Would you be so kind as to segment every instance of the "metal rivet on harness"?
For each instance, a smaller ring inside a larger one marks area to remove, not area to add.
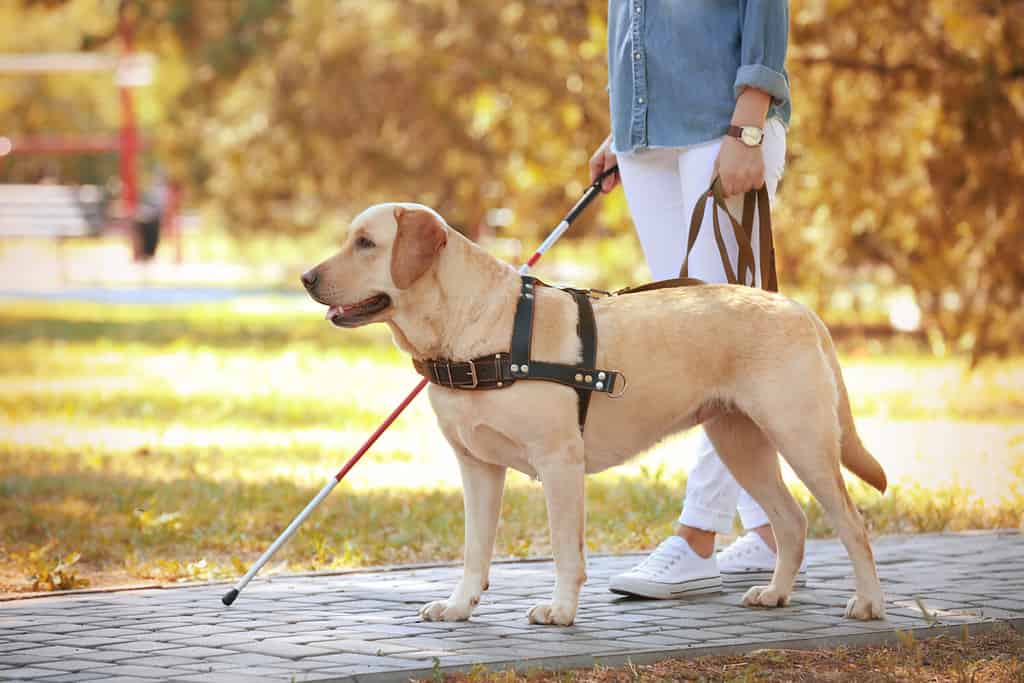
[[[522,364],[520,368],[521,372],[524,374],[528,373],[530,367],[526,364]]]
[[[593,379],[592,375],[587,374],[584,379],[587,383],[591,383],[593,380]]]
[[[602,371],[597,374],[599,380],[603,380],[606,379],[606,373]]]
[[[604,387],[604,383],[599,381],[595,384],[595,388],[599,390],[603,389]]]
[[[519,372],[519,365],[517,364],[511,364],[510,368],[512,372]]]
[[[582,374],[577,373],[574,377],[575,382],[582,382],[583,378]]]

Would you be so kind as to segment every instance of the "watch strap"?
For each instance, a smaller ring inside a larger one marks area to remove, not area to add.
[[[759,146],[763,142],[764,136],[764,129],[756,126],[742,126],[730,125],[725,133],[733,138],[734,137],[743,141],[742,135],[743,129],[747,127],[758,128],[761,132],[761,139],[758,143]]]

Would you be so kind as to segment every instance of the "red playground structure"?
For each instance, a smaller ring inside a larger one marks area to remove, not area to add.
[[[120,119],[118,135],[36,135],[9,138],[0,129],[0,165],[9,156],[37,154],[90,154],[114,152],[118,155],[119,202],[109,227],[125,229],[132,235],[133,253],[137,261],[149,256],[136,225],[140,212],[140,202],[139,179],[139,156],[147,144],[139,133],[133,89],[151,84],[153,55],[134,52],[134,30],[130,20],[123,12],[119,22],[120,55],[85,52],[75,53],[8,53],[0,56],[0,73],[37,73],[109,71],[114,73],[120,104]],[[6,198],[4,210],[0,212],[0,236],[66,238],[98,235],[108,225],[95,229],[93,216],[73,215],[76,210],[54,206],[55,197],[68,196],[70,205],[85,206],[81,197],[93,196],[96,192],[80,192],[82,188],[68,187],[63,195],[54,192],[55,188],[29,185],[0,185]],[[180,185],[168,183],[157,222],[175,244],[175,261],[181,264],[183,257],[180,224],[178,217],[181,201]]]

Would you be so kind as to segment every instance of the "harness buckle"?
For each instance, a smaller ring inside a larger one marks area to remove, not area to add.
[[[449,388],[454,388],[475,389],[479,384],[479,380],[476,366],[473,360],[468,361],[470,376],[470,383],[464,383],[456,382],[452,368],[453,363],[449,360],[436,360],[431,362],[431,373],[436,383]],[[447,378],[440,372],[441,368],[446,370]]]
[[[443,361],[435,361],[433,368],[437,383],[443,386],[447,383],[447,386],[454,387],[455,385],[452,373],[450,361],[445,360]],[[442,366],[446,369],[448,377],[446,382],[442,378],[439,370]]]
[[[470,375],[472,383],[467,385],[468,384],[459,384],[458,386],[469,389],[477,388],[479,382],[475,363],[472,359],[468,361],[470,371]],[[450,369],[449,372],[450,375]]]

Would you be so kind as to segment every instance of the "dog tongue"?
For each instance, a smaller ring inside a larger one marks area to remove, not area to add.
[[[324,318],[329,321],[333,319],[334,316],[343,312],[342,307],[338,306],[332,306],[328,308]]]

